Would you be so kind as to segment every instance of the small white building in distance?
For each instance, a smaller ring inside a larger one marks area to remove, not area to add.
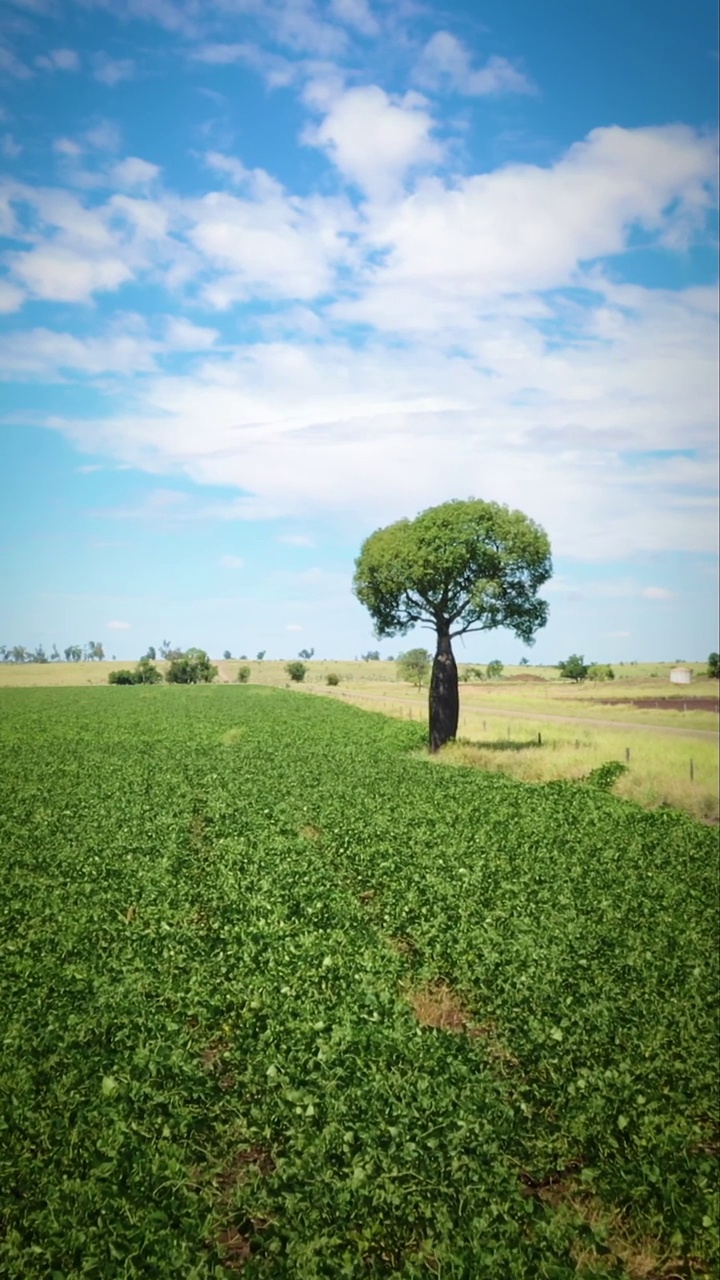
[[[689,668],[682,666],[676,666],[670,670],[670,682],[677,684],[686,685],[691,683],[692,677],[692,672]]]

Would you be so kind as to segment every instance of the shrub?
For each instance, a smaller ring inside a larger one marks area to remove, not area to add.
[[[627,772],[627,765],[618,761],[612,760],[604,763],[591,771],[584,780],[588,783],[605,791],[609,791],[620,776]]]
[[[708,661],[707,672],[708,678],[720,678],[720,653],[714,652],[709,654]]]
[[[238,668],[236,679],[237,682],[243,684],[249,682],[251,672],[251,668],[247,665],[243,665]]]
[[[162,681],[162,675],[158,669],[149,658],[143,657],[139,661],[133,674],[134,679],[133,682],[137,684],[156,684]]]
[[[304,680],[307,669],[306,665],[301,661],[295,660],[285,664],[285,669],[291,680],[298,683]]]
[[[587,671],[587,678],[591,681],[600,681],[613,680],[615,677],[614,669],[609,665],[597,664],[591,664]]]
[[[111,671],[108,676],[108,683],[115,685],[132,685],[136,683],[134,673],[128,669],[121,669],[119,670]]]
[[[208,655],[201,649],[191,648],[184,653],[172,658],[164,679],[169,683],[189,684],[210,683],[217,675],[217,667],[211,664]]]
[[[331,672],[326,675],[326,681],[327,685],[335,687],[339,685],[340,681],[340,676],[333,672]]]
[[[487,664],[486,673],[488,679],[497,679],[501,678],[504,670],[504,664],[499,660],[494,660]]]

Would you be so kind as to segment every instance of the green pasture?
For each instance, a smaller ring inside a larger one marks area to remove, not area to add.
[[[717,839],[714,831],[673,810],[650,812],[580,780],[531,785],[473,768],[435,768],[418,755],[425,728],[332,700],[253,686],[7,689],[0,691],[0,1006],[3,1016],[0,1110],[0,1273],[12,1280],[221,1277],[230,1273],[303,1280],[392,1276],[522,1280],[717,1274]]]

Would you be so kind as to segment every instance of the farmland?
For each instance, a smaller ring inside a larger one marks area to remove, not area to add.
[[[425,727],[317,697],[253,687],[3,689],[0,693],[2,851],[0,1005],[3,1009],[0,1274],[24,1280],[156,1276],[384,1277],[628,1277],[717,1274],[717,843],[715,833],[675,811],[648,812],[588,784],[566,781],[533,786],[472,768],[433,768],[418,754]]]

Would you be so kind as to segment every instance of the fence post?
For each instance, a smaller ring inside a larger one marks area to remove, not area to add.
[[[625,753],[625,757],[626,763],[630,763],[630,755],[631,757],[630,748],[626,746]]]
[[[694,783],[694,763],[691,757],[690,762],[690,781]]]

